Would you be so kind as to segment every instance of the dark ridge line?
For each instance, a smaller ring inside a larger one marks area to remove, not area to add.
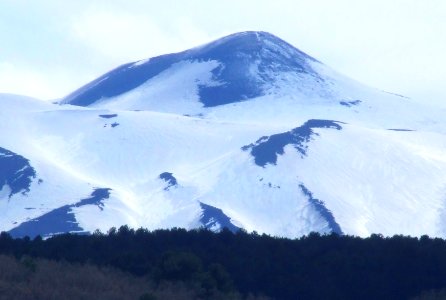
[[[350,107],[352,106],[356,106],[363,102],[360,100],[354,100],[352,101],[341,101],[338,103],[344,106]]]
[[[394,128],[390,128],[386,130],[394,131],[398,131],[409,132],[415,131],[417,130],[407,129],[402,129]]]
[[[57,234],[71,232],[79,234],[90,234],[81,227],[80,227],[72,210],[72,208],[88,205],[97,205],[102,212],[104,206],[103,201],[109,198],[111,189],[107,188],[96,188],[91,194],[89,198],[83,199],[76,203],[71,205],[65,205],[42,215],[42,216],[32,219],[22,223],[8,232],[12,236],[16,238],[21,237],[29,236],[30,238],[34,238],[39,235],[44,237],[48,237]]]
[[[343,233],[340,226],[336,221],[331,211],[326,207],[324,202],[320,200],[313,197],[313,195],[310,190],[309,190],[305,187],[303,183],[299,183],[299,187],[303,193],[307,197],[309,201],[313,206],[327,222],[329,227],[333,233],[335,233],[339,235],[343,235]]]
[[[202,209],[202,213],[200,219],[200,221],[206,229],[211,229],[215,226],[220,225],[220,230],[226,228],[232,232],[238,232],[241,228],[237,227],[231,222],[231,218],[224,214],[224,212],[220,209],[202,202],[199,202]]]
[[[107,119],[114,118],[118,116],[117,114],[102,114],[100,115],[99,116],[99,117]]]
[[[178,184],[177,180],[173,175],[173,173],[168,172],[164,172],[159,175],[159,178],[163,180],[168,184],[164,189],[164,190],[168,191],[171,187],[179,185]]]
[[[34,168],[30,165],[30,161],[24,157],[18,154],[8,150],[0,147],[0,191],[5,185],[9,186],[10,190],[11,190],[8,196],[8,200],[14,195],[20,193],[23,195],[27,195],[30,191],[30,187],[32,182],[36,177],[36,172]]]
[[[284,148],[288,145],[293,145],[296,150],[300,153],[302,157],[307,155],[308,143],[311,139],[313,135],[319,135],[311,129],[318,128],[327,128],[341,130],[342,126],[338,124],[343,123],[338,121],[328,120],[322,120],[312,119],[305,122],[302,126],[295,128],[290,131],[269,136],[263,136],[254,143],[242,147],[241,150],[246,151],[250,150],[251,155],[254,157],[255,164],[264,168],[268,163],[271,164],[276,165],[278,155],[284,155]]]

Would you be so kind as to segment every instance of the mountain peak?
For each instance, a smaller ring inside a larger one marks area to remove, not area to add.
[[[246,31],[242,32],[239,32],[222,37],[207,44],[203,48],[209,47],[207,48],[220,47],[224,45],[230,46],[235,50],[243,48],[248,49],[254,50],[258,50],[258,47],[264,47],[279,46],[291,48],[294,50],[298,50],[288,43],[276,36],[270,33],[262,31]]]
[[[212,63],[210,70],[204,71],[212,74],[196,75],[200,78],[205,76],[208,80],[195,79],[199,100],[206,108],[246,100],[267,94],[280,74],[286,73],[301,74],[307,74],[314,77],[319,77],[309,63],[316,60],[277,37],[269,33],[260,31],[248,31],[232,34],[201,46],[177,53],[169,54],[123,65],[79,89],[66,97],[61,103],[85,106],[127,93],[182,62],[203,63]]]
[[[203,46],[194,49],[204,49],[209,50],[216,47],[229,46],[233,47],[234,51],[235,49],[246,48],[255,49],[259,46],[264,46],[268,42],[280,44],[285,42],[276,36],[270,33],[261,31],[246,31],[242,32],[239,32],[228,35],[215,40],[208,43]]]
[[[232,34],[213,41],[200,47],[194,48],[185,52],[191,54],[212,55],[221,57],[227,55],[227,56],[236,55],[241,52],[253,56],[256,54],[261,56],[269,52],[269,57],[272,58],[277,59],[283,56],[291,60],[294,59],[301,61],[304,59],[309,59],[315,61],[315,59],[294,47],[278,37],[270,33],[262,31],[246,31]],[[293,63],[293,62],[287,60],[286,64]]]

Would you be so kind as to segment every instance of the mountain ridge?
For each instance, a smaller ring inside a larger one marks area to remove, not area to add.
[[[0,171],[0,178],[0,229],[20,236],[41,234],[47,236],[67,231],[87,233],[125,225],[151,229],[181,227],[188,229],[203,227],[216,230],[226,227],[280,236],[297,237],[314,232],[367,236],[372,233],[446,236],[446,191],[446,123],[445,112],[415,101],[367,87],[338,73],[283,41],[266,33],[248,32],[182,52],[181,57],[167,55],[158,60],[134,62],[101,77],[71,94],[86,96],[75,99],[92,101],[84,106],[45,103],[23,97],[0,94]],[[1,153],[14,153],[21,163],[11,165],[9,156]],[[196,58],[203,54],[201,61],[184,59],[184,53]],[[108,98],[105,92],[122,93]],[[25,188],[13,184],[24,181]],[[95,198],[102,190],[103,196]]]

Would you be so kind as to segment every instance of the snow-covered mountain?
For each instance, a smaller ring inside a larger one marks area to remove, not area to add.
[[[243,32],[179,53],[165,55],[123,65],[75,91],[56,104],[14,95],[0,95],[0,229],[16,236],[49,235],[62,232],[90,232],[127,224],[132,227],[163,228],[177,227],[194,228],[203,226],[216,230],[224,226],[234,230],[238,228],[281,236],[296,237],[315,231],[324,233],[331,232],[366,236],[372,233],[446,236],[446,112],[404,97],[370,88],[343,76],[273,35],[263,32]]]

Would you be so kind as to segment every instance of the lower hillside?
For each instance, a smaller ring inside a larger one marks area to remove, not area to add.
[[[41,259],[34,259],[30,257],[23,257],[20,259],[10,256],[0,256],[0,299],[15,299],[19,300],[26,299],[92,299],[96,296],[96,299],[136,299],[148,291],[144,278],[137,278],[126,273],[108,268],[100,268],[90,265],[72,264],[65,262],[58,262]]]
[[[418,238],[402,236],[386,237],[375,235],[365,239],[349,236],[311,234],[299,239],[274,238],[266,235],[251,234],[241,231],[234,233],[227,230],[217,233],[204,230],[188,231],[181,229],[149,231],[143,229],[133,230],[125,226],[118,229],[113,228],[106,234],[98,232],[92,235],[58,235],[43,241],[40,237],[33,239],[14,239],[4,232],[0,236],[0,299],[443,299],[446,294],[446,240],[425,236]]]
[[[0,300],[30,300],[34,299],[57,300],[63,299],[82,300],[96,299],[119,300],[131,299],[136,300],[184,300],[205,299],[260,300],[269,298],[252,296],[242,297],[230,286],[225,292],[210,288],[211,284],[204,285],[198,278],[193,281],[186,282],[178,280],[156,282],[147,277],[136,276],[110,267],[100,267],[89,264],[69,263],[65,261],[55,261],[25,256],[19,259],[12,256],[0,255]]]

